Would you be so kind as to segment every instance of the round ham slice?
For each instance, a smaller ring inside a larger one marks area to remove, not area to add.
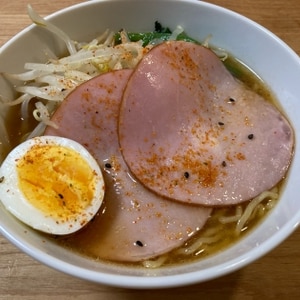
[[[191,43],[171,41],[157,46],[146,55],[136,68],[127,85],[121,106],[119,128],[119,138],[123,156],[130,169],[137,179],[148,188],[160,195],[183,202],[207,205],[222,205],[235,204],[252,198],[277,184],[285,175],[292,157],[294,138],[291,126],[281,113],[270,103],[235,79],[211,50]]]
[[[45,135],[57,135],[73,139],[85,146],[95,158],[103,171],[106,187],[104,203],[98,217],[81,232],[70,237],[69,243],[84,250],[86,254],[99,258],[120,261],[138,261],[148,259],[159,255],[178,247],[203,226],[211,213],[211,209],[199,206],[188,205],[166,200],[148,190],[133,178],[128,169],[120,152],[117,131],[119,108],[124,88],[132,71],[128,70],[122,70],[101,75],[81,85],[67,97],[55,113],[51,119],[60,127],[56,129],[49,127],[45,130]]]

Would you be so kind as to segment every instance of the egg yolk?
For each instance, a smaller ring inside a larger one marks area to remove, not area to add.
[[[76,215],[84,213],[85,208],[90,205],[94,196],[96,180],[96,176],[95,172],[81,155],[73,149],[62,146],[61,145],[35,145],[30,148],[25,155],[17,161],[18,184],[20,189],[23,193],[29,203],[41,211],[46,215],[54,218],[58,221],[66,221],[76,217]]]

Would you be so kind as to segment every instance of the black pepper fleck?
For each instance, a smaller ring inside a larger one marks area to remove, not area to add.
[[[229,100],[230,103],[234,103],[236,100],[234,98],[230,97]]]
[[[227,164],[226,161],[223,161],[222,164],[223,167],[226,167]]]
[[[110,163],[106,163],[105,166],[105,167],[109,169],[113,167],[112,166]]]
[[[218,125],[223,126],[225,124],[222,122],[218,122]]]
[[[60,199],[63,199],[64,198],[63,194],[59,193],[58,195]]]
[[[144,246],[142,242],[139,240],[138,239],[135,243],[135,245],[140,246],[138,247],[143,247]]]
[[[1,184],[4,180],[4,176],[0,177],[0,182]]]
[[[190,175],[189,172],[184,172],[184,176],[187,180],[188,179]]]
[[[254,138],[254,134],[249,134],[248,137],[248,139],[252,140]]]

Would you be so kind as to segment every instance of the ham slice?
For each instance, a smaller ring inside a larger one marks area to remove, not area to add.
[[[104,202],[101,213],[94,221],[78,234],[70,238],[71,244],[82,248],[87,254],[104,259],[123,261],[139,261],[157,256],[178,247],[203,226],[211,213],[211,209],[199,206],[186,205],[164,199],[144,187],[132,177],[120,152],[117,131],[119,108],[124,88],[132,71],[128,70],[121,70],[101,75],[83,84],[68,96],[54,114],[52,120],[60,127],[56,129],[48,127],[45,132],[46,135],[57,135],[73,139],[85,146],[95,158],[103,171],[106,187]]]
[[[235,204],[252,198],[277,184],[285,175],[292,157],[294,141],[292,128],[283,115],[271,104],[236,80],[212,51],[201,46],[190,43],[172,41],[156,46],[146,55],[136,68],[127,85],[121,106],[119,128],[119,138],[123,156],[132,173],[144,186],[160,195],[187,203],[210,205],[222,205]]]

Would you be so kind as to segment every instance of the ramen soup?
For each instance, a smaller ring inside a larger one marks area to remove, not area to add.
[[[8,114],[7,129],[13,146],[36,135],[63,137],[77,142],[86,148],[99,164],[104,178],[105,194],[101,207],[91,221],[81,229],[71,234],[49,235],[59,244],[92,259],[152,268],[192,261],[209,256],[225,249],[243,237],[258,224],[276,204],[292,157],[294,140],[292,129],[280,111],[272,94],[261,79],[241,62],[221,51],[214,51],[189,41],[161,41],[154,46],[129,41],[121,35],[122,44],[115,54],[134,45],[134,51],[128,52],[124,63],[124,52],[121,60],[112,63],[112,54],[109,60],[90,63],[75,70],[54,69],[53,74],[44,73],[38,80],[31,77],[34,72],[46,72],[39,70],[12,76],[27,83],[16,90],[22,94]],[[58,191],[56,201],[67,206],[64,191]],[[67,57],[59,61],[65,66],[72,66],[74,61]],[[35,117],[24,120],[24,111],[34,111]],[[83,44],[81,49],[89,50],[90,45]],[[107,50],[91,48],[93,53]],[[51,97],[57,97],[58,101],[54,105]],[[110,35],[106,32],[104,40],[110,39]],[[38,89],[38,93],[31,90],[32,86]],[[32,66],[36,70],[43,64]],[[82,50],[70,57],[82,54]],[[57,88],[52,88],[53,80]]]
[[[66,237],[56,237],[57,241],[62,245],[96,260],[105,260],[151,268],[161,267],[166,265],[184,263],[203,258],[223,250],[230,246],[243,237],[258,224],[277,203],[283,182],[281,180],[276,186],[269,190],[262,193],[253,199],[237,205],[231,205],[224,207],[213,208],[206,222],[202,228],[196,229],[194,234],[178,247],[160,255],[141,260],[129,259],[122,260],[126,255],[128,245],[119,235],[118,231],[125,235],[124,231],[128,230],[127,228],[121,229],[114,225],[114,218],[118,220],[117,212],[111,212],[108,203],[115,200],[107,197],[101,211],[90,224],[77,233]],[[261,80],[250,70],[230,55],[226,60],[225,66],[246,85],[253,90],[275,105],[275,100],[271,92]],[[152,235],[153,228],[149,227],[138,232],[138,238],[133,237],[131,244],[133,248],[140,248],[147,247],[146,243],[148,234],[150,241],[158,238]],[[105,171],[105,175],[113,176],[112,164],[106,162],[110,159],[103,159],[102,167]],[[100,250],[105,242],[110,243],[109,249],[106,248],[107,253]],[[107,231],[112,236],[117,235],[118,239],[111,241],[106,236]],[[132,220],[128,227],[134,226],[138,226],[138,222]],[[115,256],[115,259],[108,259],[111,255]],[[112,254],[112,251],[116,251],[118,255]],[[143,202],[143,199],[137,199],[137,201]],[[193,205],[191,205],[193,210],[197,208]],[[116,243],[114,248],[111,243]],[[164,239],[164,233],[162,233],[162,239]],[[124,206],[117,209],[124,209]],[[136,252],[131,248],[132,253]]]

